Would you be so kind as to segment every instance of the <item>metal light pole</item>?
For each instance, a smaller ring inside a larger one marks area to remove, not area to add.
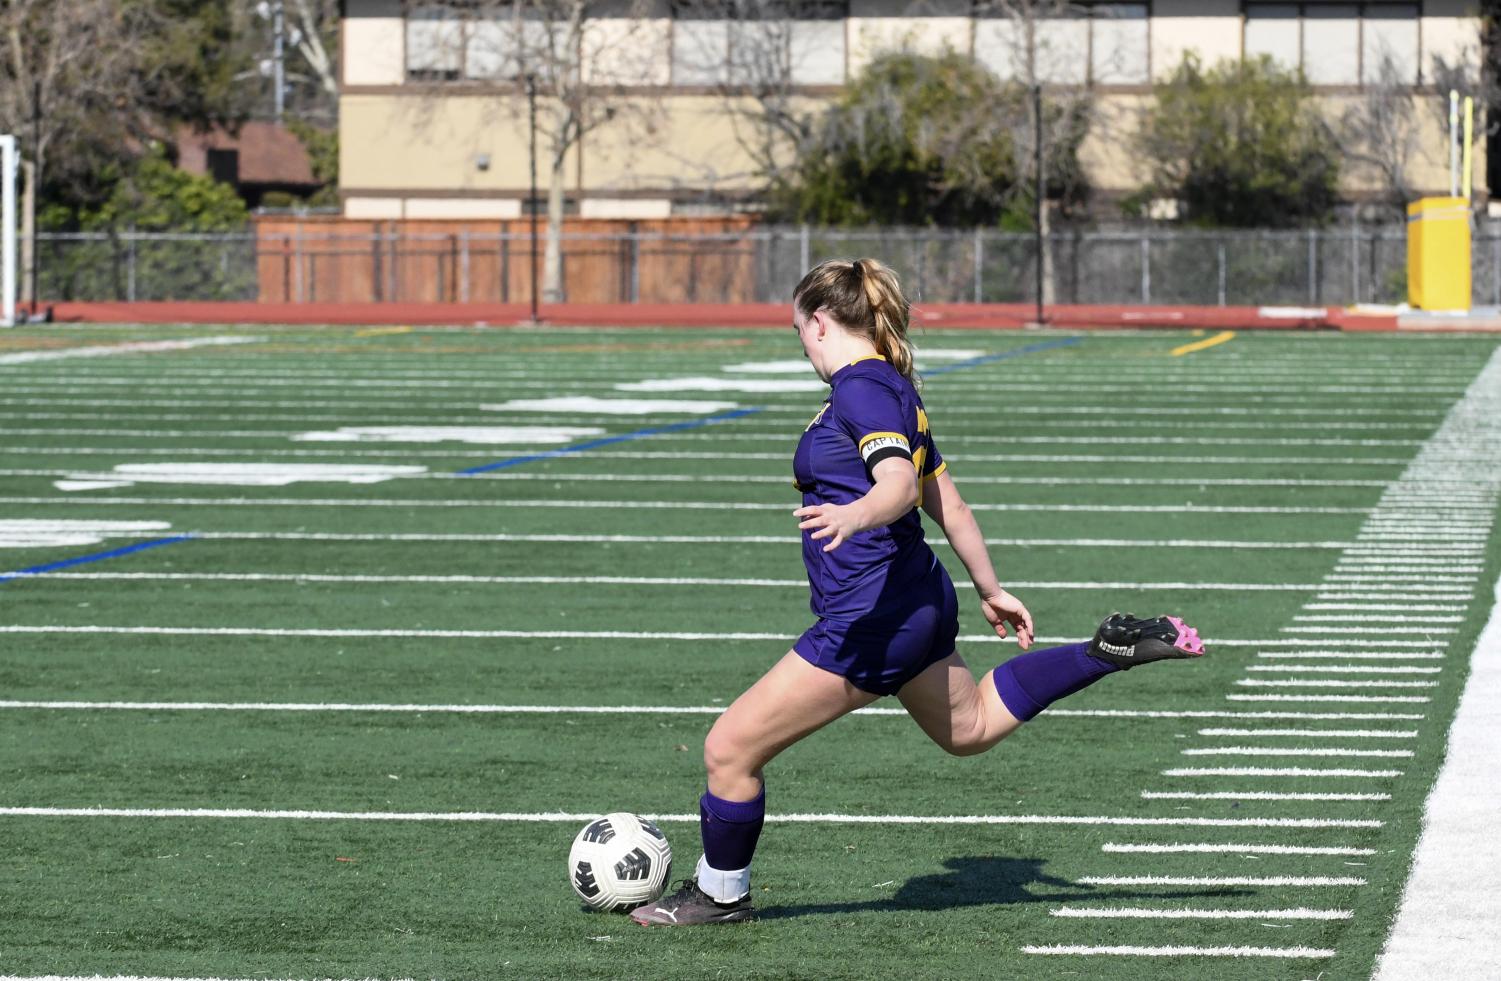
[[[529,136],[529,167],[530,179],[528,204],[530,213],[531,292],[531,319],[533,323],[540,322],[538,276],[539,244],[536,151],[536,80],[534,74],[529,73],[524,77],[528,102]]]
[[[284,0],[273,0],[272,7],[273,53],[273,73],[275,118],[279,123],[283,120],[285,108],[285,35]]]
[[[32,108],[32,182],[33,186],[30,191],[31,257],[31,317],[33,321],[38,320],[40,287],[40,231],[37,218],[42,188],[41,117],[42,86],[39,79],[34,82]]]
[[[1043,148],[1042,91],[1040,84],[1035,84],[1032,88],[1034,120],[1034,166],[1035,176],[1034,199],[1034,228],[1036,259],[1035,280],[1036,295],[1035,302],[1035,316],[1037,324],[1045,324],[1044,293],[1044,261],[1045,239],[1043,229],[1043,212],[1046,188],[1043,167]]]

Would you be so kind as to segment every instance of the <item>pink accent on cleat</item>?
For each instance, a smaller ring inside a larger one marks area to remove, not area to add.
[[[1204,651],[1203,643],[1196,630],[1177,617],[1168,616],[1166,618],[1179,633],[1173,645],[1179,649],[1194,655],[1202,655]]]

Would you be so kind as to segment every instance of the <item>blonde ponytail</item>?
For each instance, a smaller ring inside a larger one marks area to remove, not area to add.
[[[916,387],[919,383],[915,370],[912,345],[907,337],[910,305],[893,270],[874,259],[860,258],[852,260],[826,260],[807,273],[793,292],[793,302],[805,316],[823,308],[847,330],[869,340],[879,353]]]

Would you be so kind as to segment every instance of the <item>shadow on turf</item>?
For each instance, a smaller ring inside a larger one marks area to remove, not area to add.
[[[889,898],[858,902],[774,906],[756,910],[758,920],[810,915],[878,911],[932,911],[964,907],[1078,900],[1105,900],[1166,899],[1243,896],[1252,894],[1252,889],[1198,889],[1190,891],[1146,891],[1085,886],[1044,873],[1042,860],[999,857],[954,857],[944,863],[949,872],[910,878]],[[1034,887],[1046,887],[1046,891],[1034,891]]]

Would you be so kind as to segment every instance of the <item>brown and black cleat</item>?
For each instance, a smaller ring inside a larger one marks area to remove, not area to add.
[[[729,904],[720,903],[699,889],[695,878],[683,881],[677,892],[633,910],[630,915],[634,922],[644,926],[684,926],[744,922],[753,918],[754,910],[749,895]]]
[[[1158,660],[1202,657],[1206,650],[1196,630],[1177,617],[1163,616],[1150,619],[1139,619],[1129,614],[1113,613],[1102,622],[1089,647],[1089,654],[1124,669]]]

